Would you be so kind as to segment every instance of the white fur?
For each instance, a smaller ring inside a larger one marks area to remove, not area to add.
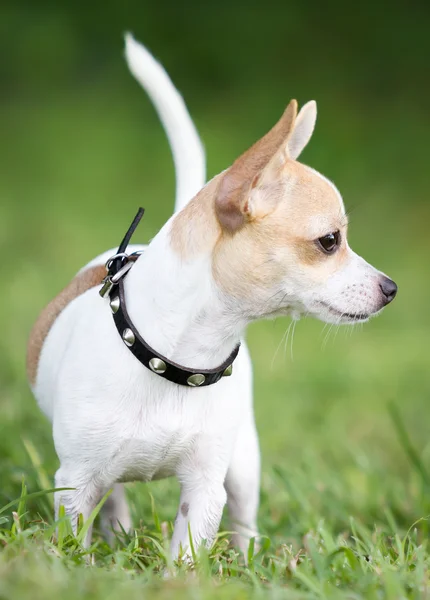
[[[195,543],[213,540],[218,527],[227,493],[231,490],[232,517],[239,522],[242,537],[238,540],[244,550],[250,535],[256,535],[256,516],[259,481],[259,456],[252,411],[251,368],[248,352],[244,343],[235,362],[233,375],[210,387],[199,389],[181,387],[164,380],[143,367],[124,345],[116,330],[107,300],[100,299],[97,287],[77,298],[61,313],[50,332],[43,348],[34,392],[42,408],[53,421],[54,442],[61,465],[56,477],[57,487],[75,487],[78,491],[58,494],[57,505],[61,501],[74,519],[81,511],[86,518],[104,492],[117,482],[153,479],[176,475],[181,483],[181,501],[176,523],[172,544],[173,555],[177,556],[180,546],[187,548],[189,521]],[[239,334],[221,299],[209,292],[213,282],[201,276],[204,264],[182,266],[166,242],[168,224],[153,241],[128,275],[125,288],[130,316],[146,341],[160,352],[191,367],[211,368],[216,366],[226,358],[238,340]],[[159,249],[162,245],[165,258],[160,274]],[[192,278],[192,271],[201,274]]]
[[[74,491],[56,494],[56,511],[62,502],[75,527],[79,512],[86,518],[104,493],[115,484],[114,492],[104,510],[103,526],[131,525],[121,482],[137,480],[147,481],[176,474],[181,486],[181,498],[172,541],[172,556],[188,546],[188,523],[196,546],[204,540],[210,545],[216,534],[227,497],[233,522],[239,534],[235,540],[244,551],[250,537],[257,534],[256,519],[259,491],[259,452],[252,407],[252,373],[248,350],[243,342],[231,376],[210,387],[199,389],[182,387],[162,379],[141,365],[124,345],[115,327],[107,299],[102,299],[94,287],[72,301],[56,320],[47,337],[41,353],[34,393],[42,409],[52,421],[54,441],[60,464],[56,477],[56,487],[74,487]],[[147,247],[125,280],[125,290],[130,317],[146,341],[159,352],[189,367],[214,368],[224,361],[238,342],[246,324],[228,310],[228,299],[218,292],[211,275],[210,256],[201,256],[188,263],[182,261],[169,247],[170,220]],[[196,192],[204,175],[204,157],[196,132],[183,103],[164,71],[141,45],[127,36],[127,57],[131,68],[156,104],[168,133],[175,158],[178,186],[177,201],[180,207]],[[85,268],[104,263],[117,250],[111,249],[93,260]],[[130,246],[129,251],[141,250],[143,246]]]
[[[125,38],[126,42],[125,52],[128,65],[133,75],[146,91],[151,99],[158,113],[167,134],[174,159],[176,175],[176,194],[175,211],[180,210],[204,185],[206,176],[205,153],[198,134],[181,96],[174,86],[161,64],[157,62],[144,46],[134,40],[131,34],[127,34]]]
[[[114,485],[114,491],[104,511],[103,522],[105,527],[131,524],[122,483],[135,480],[145,481],[175,475],[180,482],[181,495],[171,547],[173,558],[189,546],[189,526],[196,546],[204,540],[210,545],[216,534],[226,499],[237,535],[235,541],[246,551],[249,538],[257,534],[256,517],[258,504],[260,459],[252,405],[252,372],[248,350],[243,342],[231,376],[206,388],[189,388],[170,383],[143,367],[124,344],[115,327],[108,300],[100,297],[98,288],[93,288],[73,300],[61,313],[50,330],[41,353],[34,393],[42,409],[52,421],[54,441],[60,463],[55,486],[75,489],[55,494],[56,510],[63,504],[75,527],[79,513],[87,517],[105,492]],[[246,302],[222,291],[213,278],[211,249],[186,260],[171,249],[171,218],[147,247],[133,246],[130,251],[146,248],[125,279],[125,293],[130,317],[147,343],[168,358],[190,368],[213,369],[225,360],[242,337],[248,322],[274,314],[310,314],[326,320],[350,320],[343,312],[373,312],[380,302],[379,273],[349,249],[344,268],[321,284],[316,277],[307,277],[300,266],[292,265],[288,275],[272,289],[258,288]],[[197,134],[181,99],[162,68],[143,47],[128,36],[126,53],[130,68],[151,96],[166,128],[175,158],[178,185],[177,200],[180,209],[203,183],[204,157]],[[315,112],[312,103],[301,115],[294,153],[305,146],[313,128]],[[293,259],[286,248],[270,258],[286,264]],[[102,264],[116,251],[111,249],[86,265]],[[363,294],[352,288],[361,282]]]

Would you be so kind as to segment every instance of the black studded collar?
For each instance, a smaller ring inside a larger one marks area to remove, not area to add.
[[[169,360],[150,347],[140,335],[131,320],[127,311],[123,280],[133,265],[140,253],[126,254],[126,250],[132,235],[144,214],[144,209],[140,208],[130,227],[120,245],[117,254],[106,262],[107,273],[100,291],[101,298],[109,298],[109,303],[117,329],[124,343],[138,360],[147,368],[157,375],[174,383],[189,387],[203,387],[217,383],[222,377],[231,375],[234,361],[239,351],[240,344],[238,344],[228,358],[215,369],[189,369]]]

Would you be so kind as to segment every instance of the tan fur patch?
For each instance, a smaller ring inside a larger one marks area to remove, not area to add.
[[[256,187],[260,175],[274,155],[281,149],[285,155],[287,147],[287,140],[293,129],[297,113],[297,100],[292,100],[284,112],[281,118],[270,131],[239,157],[225,173],[221,181],[216,202],[216,209],[219,220],[226,230],[234,232],[245,224],[247,215],[247,198],[250,190]]]
[[[99,265],[87,269],[79,274],[43,309],[35,323],[30,334],[27,349],[27,375],[31,385],[35,384],[40,354],[45,340],[53,324],[58,316],[71,301],[82,294],[89,289],[101,283],[106,274],[106,270],[104,265]]]
[[[173,220],[170,233],[171,242],[173,250],[179,254],[185,260],[191,258],[197,254],[213,247],[221,233],[221,228],[215,213],[215,199],[223,173],[221,173],[206,184],[204,188],[187,204],[185,208],[176,215]]]
[[[215,248],[213,256],[213,274],[217,284],[231,296],[241,298],[251,298],[259,289],[270,288],[274,282],[283,279],[289,270],[306,269],[309,278],[315,281],[323,280],[339,268],[347,256],[346,239],[346,222],[338,196],[330,184],[310,169],[298,162],[287,160],[281,173],[270,172],[254,193],[255,219],[233,235],[223,233]],[[333,256],[324,255],[314,243],[317,238],[340,229],[343,244]]]

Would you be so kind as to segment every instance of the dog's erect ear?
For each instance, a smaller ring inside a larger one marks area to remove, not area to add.
[[[215,206],[218,218],[222,226],[230,232],[237,230],[252,216],[252,207],[250,203],[250,195],[252,188],[256,186],[260,175],[271,160],[279,150],[284,150],[286,159],[288,155],[288,138],[294,131],[294,126],[297,114],[297,100],[292,100],[287,107],[281,118],[271,130],[236,160],[223,176],[218,189]]]
[[[297,159],[311,138],[315,125],[317,114],[316,101],[310,101],[303,106],[298,115],[293,129],[287,143],[287,154],[293,159]]]

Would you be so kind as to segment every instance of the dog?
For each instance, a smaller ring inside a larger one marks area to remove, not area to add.
[[[235,532],[233,542],[245,553],[252,537],[258,536],[257,513],[259,500],[260,456],[252,403],[252,366],[243,335],[249,322],[284,315],[295,319],[308,315],[333,324],[365,322],[395,298],[397,284],[352,251],[347,242],[347,219],[341,194],[327,178],[297,160],[312,135],[316,119],[316,102],[307,102],[297,114],[297,101],[291,101],[275,126],[223,172],[205,183],[205,159],[201,142],[182,99],[162,67],[142,45],[126,35],[126,56],[131,72],[150,95],[168,135],[176,168],[176,211],[147,246],[132,246],[125,252],[111,250],[92,260],[42,312],[32,331],[28,345],[27,368],[31,388],[43,412],[52,420],[54,444],[61,464],[55,476],[56,488],[73,488],[55,493],[56,515],[62,504],[76,531],[79,515],[86,519],[109,488],[114,490],[101,510],[104,529],[132,528],[123,483],[176,476],[180,484],[180,500],[171,543],[171,557],[190,556],[190,533],[195,547],[214,542],[226,502]],[[125,330],[115,314],[123,302],[122,316],[130,325]],[[115,274],[123,282],[120,296]],[[90,529],[83,543],[91,545]]]

